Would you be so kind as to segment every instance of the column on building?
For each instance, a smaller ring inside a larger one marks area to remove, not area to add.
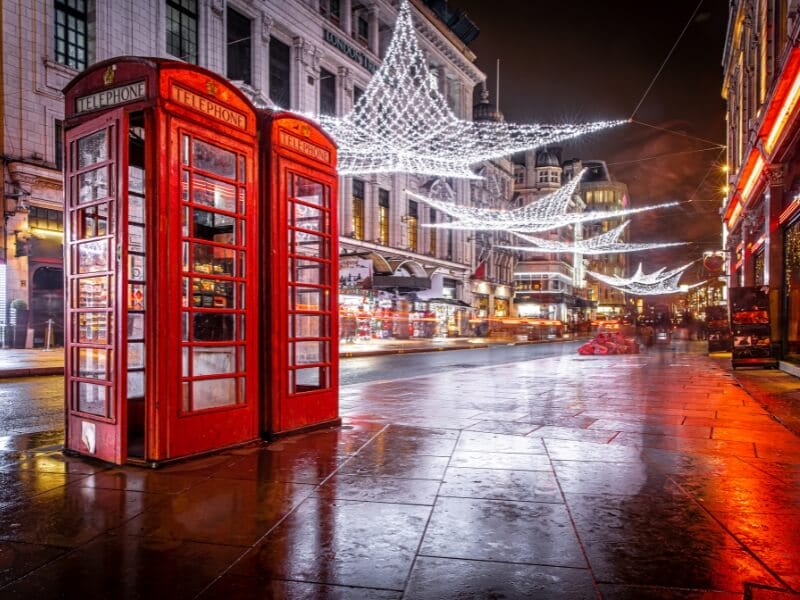
[[[353,24],[352,0],[340,0],[340,27],[349,37],[353,37],[353,29],[352,22]]]
[[[353,102],[353,90],[354,84],[350,68],[346,67],[338,67],[337,72],[336,106],[338,115],[343,115],[347,114],[351,111]]]
[[[318,113],[319,108],[319,85],[321,50],[300,36],[293,39],[293,46],[294,66],[292,76],[292,105],[295,110],[302,112]]]
[[[353,224],[352,198],[353,182],[352,177],[341,177],[339,180],[339,195],[340,199],[339,206],[340,207],[339,214],[340,221],[339,224],[339,231],[341,235],[350,236],[354,229]]]
[[[253,60],[252,87],[257,92],[261,93],[265,98],[269,96],[269,47],[271,32],[274,23],[272,18],[268,16],[265,12],[261,11],[257,15],[254,20],[253,26],[253,31],[258,33],[254,37],[254,42],[252,46],[253,54]]]
[[[403,185],[402,176],[398,173],[393,173],[391,179],[389,213],[390,246],[403,249],[408,248],[408,242],[405,229],[404,230],[407,201],[406,197],[403,191],[406,187]]]
[[[373,2],[368,8],[368,20],[369,42],[369,48],[372,53],[379,56],[379,12],[377,4]]]
[[[225,6],[221,0],[210,0],[205,18],[199,18],[199,27],[200,55],[205,57],[204,66],[210,70],[225,76],[226,72],[225,60],[227,55],[225,45],[226,41],[225,18]]]

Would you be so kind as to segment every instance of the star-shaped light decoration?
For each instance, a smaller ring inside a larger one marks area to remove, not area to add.
[[[512,231],[509,232],[530,244],[525,246],[505,245],[496,245],[497,248],[534,253],[575,253],[585,255],[602,255],[616,253],[627,253],[683,245],[687,242],[657,243],[627,243],[619,240],[631,221],[627,221],[607,232],[594,237],[572,242],[566,242],[555,240],[550,240],[529,236]]]
[[[429,223],[421,226],[433,228],[487,231],[511,231],[523,233],[542,232],[569,225],[615,219],[641,212],[678,205],[677,201],[646,207],[606,211],[569,212],[569,204],[585,170],[557,190],[522,207],[512,210],[490,209],[456,205],[452,202],[433,198],[406,191],[406,194],[453,218],[452,222]]]
[[[683,274],[695,261],[668,271],[664,268],[650,274],[644,274],[640,263],[637,270],[632,277],[623,278],[587,271],[587,274],[600,281],[623,292],[641,296],[662,295],[684,292],[703,284],[703,281],[689,285],[679,286],[678,282]]]
[[[318,120],[338,145],[338,171],[340,175],[359,175],[395,172],[475,179],[480,177],[470,168],[477,163],[564,140],[617,125],[626,121],[603,121],[591,123],[551,125],[463,121],[456,116],[439,90],[427,61],[419,46],[408,1],[402,0],[393,36],[384,60],[351,112],[343,117],[319,116]]]

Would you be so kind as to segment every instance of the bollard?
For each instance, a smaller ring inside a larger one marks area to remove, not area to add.
[[[52,338],[53,328],[53,319],[48,319],[46,332],[45,339],[45,346],[44,351],[51,351]]]

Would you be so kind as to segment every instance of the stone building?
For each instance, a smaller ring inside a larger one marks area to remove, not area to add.
[[[722,94],[727,102],[727,160],[728,184],[722,209],[724,238],[729,262],[729,287],[769,286],[772,350],[783,359],[782,368],[796,369],[800,362],[800,202],[800,101],[800,3],[795,0],[737,0],[731,2],[726,44],[723,59],[724,76]]]
[[[514,316],[557,320],[573,326],[577,326],[580,291],[584,284],[581,274],[581,261],[579,255],[560,253],[533,253],[521,252],[515,267],[514,278]],[[538,199],[559,189],[565,181],[560,155],[562,151],[557,148],[526,152],[515,166],[515,200],[517,207],[533,203]],[[578,225],[535,234],[541,238],[570,243],[582,237],[582,227]],[[584,207],[576,196],[572,201],[572,210],[581,211]]]
[[[387,48],[398,12],[396,0],[20,0],[2,4],[2,106],[0,128],[4,204],[0,274],[0,336],[18,313],[9,308],[13,300],[25,301],[31,313],[18,312],[34,331],[33,343],[42,345],[47,321],[51,319],[59,336],[62,325],[62,288],[63,198],[61,164],[62,88],[89,64],[117,56],[132,55],[176,58],[200,65],[235,81],[256,100],[311,114],[345,114],[363,92]],[[384,175],[361,178],[342,178],[340,186],[340,238],[343,261],[343,299],[368,316],[368,336],[389,331],[404,337],[423,330],[406,322],[388,329],[373,316],[379,306],[396,313],[415,313],[413,293],[427,291],[429,298],[419,302],[420,312],[431,313],[429,300],[441,298],[460,308],[457,322],[447,313],[444,334],[467,333],[472,297],[472,278],[477,266],[474,239],[468,232],[446,232],[421,228],[439,215],[405,197],[402,189],[443,194],[462,204],[470,202],[471,186],[468,181],[448,181],[402,175]],[[437,0],[412,0],[416,29],[442,92],[459,118],[471,119],[473,88],[485,79],[467,45],[477,34],[477,28],[466,17]],[[368,273],[356,286],[355,273]]]
[[[574,159],[564,164],[565,174],[570,178],[582,170],[587,169],[578,188],[578,193],[583,201],[586,211],[609,211],[630,208],[627,184],[613,180],[605,162],[596,160],[584,161]],[[586,283],[586,291],[588,299],[596,303],[596,314],[611,316],[621,315],[627,313],[626,298],[622,292],[588,276]],[[583,262],[586,270],[612,276],[623,277],[628,275],[628,259],[630,255],[625,253],[597,256],[585,256]],[[586,223],[583,227],[583,238],[594,237],[610,230],[624,222],[624,218]],[[622,241],[628,241],[628,230],[622,236]]]

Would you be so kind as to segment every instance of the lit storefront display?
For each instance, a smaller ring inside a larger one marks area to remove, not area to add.
[[[796,363],[800,362],[800,219],[785,228],[784,237],[784,269],[786,292],[786,359]]]

